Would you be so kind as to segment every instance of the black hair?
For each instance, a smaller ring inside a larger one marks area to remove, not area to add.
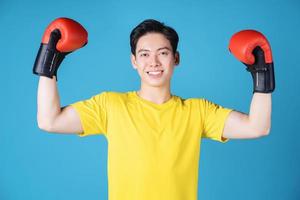
[[[133,29],[130,35],[130,40],[131,52],[134,56],[135,55],[137,42],[138,42],[139,38],[147,34],[148,33],[160,33],[164,35],[169,41],[172,47],[173,52],[174,56],[176,52],[179,39],[177,32],[171,27],[167,26],[163,23],[153,19],[146,19],[138,25]]]

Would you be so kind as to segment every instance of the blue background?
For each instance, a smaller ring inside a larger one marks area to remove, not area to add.
[[[78,20],[89,32],[89,41],[88,45],[68,56],[64,61],[58,73],[58,87],[62,106],[88,98],[102,91],[126,91],[139,89],[139,76],[130,64],[129,33],[136,25],[146,18],[158,19],[175,28],[180,36],[179,50],[181,54],[181,64],[175,71],[172,81],[172,93],[184,97],[204,97],[218,104],[248,113],[252,95],[252,78],[243,65],[228,52],[228,42],[232,34],[243,29],[255,29],[264,33],[268,38],[272,46],[276,76],[276,89],[273,94],[272,127],[269,137],[249,140],[231,140],[225,144],[209,140],[202,140],[198,197],[205,200],[233,199],[280,200],[284,199],[295,200],[300,199],[300,172],[299,168],[300,154],[299,134],[300,122],[299,112],[300,90],[299,68],[300,2],[295,0],[265,1],[258,0],[240,1],[236,0],[220,1],[194,1],[190,0],[174,1],[169,0],[133,1],[63,1],[59,0],[43,1],[0,0],[1,46],[0,50],[1,64],[1,100],[0,165],[0,200],[18,200],[107,199],[107,141],[100,135],[82,138],[74,135],[51,134],[39,130],[36,119],[38,77],[32,74],[32,68],[44,30],[53,19],[63,16]]]

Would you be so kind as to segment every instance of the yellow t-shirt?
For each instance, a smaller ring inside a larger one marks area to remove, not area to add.
[[[228,139],[222,138],[223,129],[226,118],[232,109],[224,108],[205,99],[196,98],[184,99],[174,95],[166,102],[162,104],[156,104],[150,101],[142,99],[134,90],[126,93],[110,92],[103,92],[94,96],[89,99],[71,104],[79,114],[83,128],[83,132],[78,136],[85,136],[93,134],[104,134],[108,142],[108,190],[109,200],[197,200],[198,166],[200,152],[201,138],[208,138],[225,143]]]

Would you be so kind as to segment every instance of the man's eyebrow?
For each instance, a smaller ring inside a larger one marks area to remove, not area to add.
[[[151,51],[146,49],[141,49],[137,51],[139,52],[137,53],[144,51]]]
[[[158,49],[157,50],[157,51],[164,50],[165,49],[170,51],[172,50],[168,47],[162,47]],[[151,50],[145,49],[140,49],[140,51],[139,49],[137,53],[144,51],[148,52]]]
[[[159,48],[158,51],[165,49],[169,50],[170,51],[172,50],[168,47],[161,47],[163,48]]]

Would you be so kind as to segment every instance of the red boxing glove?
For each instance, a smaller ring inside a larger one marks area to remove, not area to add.
[[[232,54],[239,60],[247,66],[247,71],[251,72],[253,80],[253,84],[254,88],[253,92],[270,93],[274,91],[275,87],[275,83],[274,68],[271,50],[269,43],[265,36],[261,33],[257,31],[253,30],[244,30],[234,34],[231,38],[229,44],[229,49]]]
[[[45,76],[51,78],[55,75],[57,78],[57,71],[59,66],[67,54],[68,54],[82,47],[87,44],[88,33],[79,23],[71,19],[67,18],[58,18],[51,23],[47,28],[43,36],[41,45],[37,55],[33,69],[33,73],[41,76]]]

